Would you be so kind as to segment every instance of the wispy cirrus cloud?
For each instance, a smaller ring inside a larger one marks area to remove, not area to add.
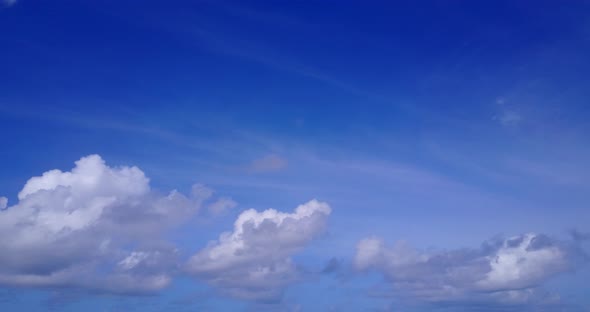
[[[248,171],[255,173],[273,172],[282,170],[288,166],[288,163],[287,159],[280,156],[276,154],[269,154],[254,160],[250,163],[248,167]]]
[[[523,121],[523,117],[521,113],[520,113],[514,108],[506,104],[506,100],[504,97],[500,97],[496,100],[496,104],[499,108],[499,112],[491,118],[496,121],[501,125],[507,127],[513,127],[519,125]]]
[[[513,110],[504,110],[498,115],[494,116],[494,119],[498,121],[501,125],[506,126],[515,126],[519,124],[522,120],[523,119],[521,115],[517,112]]]

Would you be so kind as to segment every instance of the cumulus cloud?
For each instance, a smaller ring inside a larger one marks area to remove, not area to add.
[[[194,186],[191,195],[186,196],[175,190],[167,194],[161,194],[150,189],[149,180],[138,167],[108,167],[99,155],[92,155],[79,159],[71,171],[50,170],[40,176],[29,179],[18,195],[18,203],[0,211],[0,266],[0,284],[43,287],[78,286],[103,291],[125,293],[140,293],[156,291],[168,285],[171,279],[171,273],[177,262],[177,251],[172,245],[160,241],[163,232],[189,219],[197,212],[203,201],[211,195],[211,191],[200,185]],[[1,204],[7,206],[4,199]]]
[[[0,197],[0,209],[5,209],[7,207],[8,199],[5,197]]]
[[[329,205],[315,199],[297,207],[293,213],[286,213],[271,209],[260,212],[253,209],[247,210],[240,214],[234,224],[233,231],[222,233],[218,240],[214,241],[191,257],[186,266],[187,271],[197,277],[205,280],[225,293],[238,298],[260,301],[277,301],[281,298],[284,288],[290,283],[298,279],[298,272],[291,256],[303,248],[324,231],[327,219],[331,212]]]
[[[287,160],[280,156],[276,154],[270,154],[255,160],[250,164],[249,169],[252,172],[258,173],[278,171],[286,167],[288,164]]]
[[[569,245],[539,234],[527,234],[500,240],[487,241],[479,249],[463,249],[434,252],[420,251],[403,242],[388,246],[380,238],[367,238],[358,243],[354,264],[358,270],[374,270],[383,274],[392,293],[399,297],[412,298],[426,302],[459,302],[463,304],[488,302],[510,304],[525,304],[541,298],[548,299],[546,295],[539,295],[538,286],[551,277],[570,270],[574,264],[575,253]]]

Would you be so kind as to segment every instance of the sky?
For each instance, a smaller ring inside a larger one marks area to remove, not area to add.
[[[0,311],[447,311],[590,311],[590,123],[590,1],[239,1],[189,0],[153,1],[0,0]]]

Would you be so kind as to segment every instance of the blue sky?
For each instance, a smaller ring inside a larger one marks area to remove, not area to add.
[[[457,1],[369,2],[337,1],[2,1],[0,5],[0,247],[0,307],[9,310],[44,311],[420,311],[590,311],[588,254],[590,225],[590,131],[588,102],[590,98],[590,4],[586,1]]]

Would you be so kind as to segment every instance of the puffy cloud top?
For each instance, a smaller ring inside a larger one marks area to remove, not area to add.
[[[235,222],[233,231],[222,233],[218,239],[192,257],[188,262],[187,270],[196,276],[205,279],[225,292],[236,297],[257,300],[277,300],[281,295],[285,285],[297,278],[297,273],[290,256],[302,248],[324,231],[327,218],[331,212],[329,205],[316,200],[312,200],[305,204],[298,206],[293,213],[286,213],[271,209],[260,212],[253,209],[247,210],[240,214]]]
[[[175,265],[176,250],[167,243],[159,241],[163,231],[184,221],[197,212],[206,194],[203,187],[194,187],[200,191],[188,197],[174,191],[164,196],[150,190],[149,180],[138,167],[108,167],[99,155],[92,155],[79,159],[71,171],[50,170],[40,176],[29,179],[18,195],[19,202],[0,211],[0,275],[0,284],[28,286],[79,286],[114,292],[151,292],[166,286],[171,279],[170,272]],[[135,250],[129,250],[124,246],[137,246]],[[6,200],[1,200],[0,205],[6,206]]]
[[[178,272],[179,252],[172,244],[161,240],[164,231],[177,226],[194,216],[205,201],[213,196],[213,190],[199,184],[194,185],[188,197],[175,190],[163,195],[150,189],[149,180],[138,167],[109,167],[99,155],[90,155],[75,162],[74,168],[69,171],[51,170],[28,180],[18,195],[18,203],[8,207],[6,197],[0,197],[0,253],[0,285],[35,287],[76,287],[116,293],[150,293],[164,288],[171,282],[174,272]],[[257,300],[278,300],[285,286],[298,279],[298,272],[290,257],[323,232],[331,208],[325,203],[313,200],[298,207],[290,214],[271,209],[260,212],[250,209],[241,213],[235,222],[233,231],[221,234],[220,238],[191,257],[186,267],[188,272],[220,288],[223,292],[236,297]],[[213,201],[207,206],[212,214],[219,214],[238,205],[235,201],[223,197]]]
[[[567,267],[568,261],[566,251],[561,247],[550,242],[548,238],[541,235],[527,234],[522,236],[509,239],[504,241],[501,247],[494,253],[488,257],[490,268],[484,279],[478,281],[477,285],[482,288],[491,290],[504,289],[514,289],[533,286],[552,274],[563,270]]]
[[[43,191],[51,191],[61,187],[70,188],[72,194],[82,196],[90,193],[93,195],[116,195],[126,197],[142,195],[149,191],[149,181],[141,170],[136,167],[124,167],[112,169],[106,166],[105,163],[99,155],[90,155],[75,162],[76,165],[71,172],[63,172],[59,170],[52,170],[45,172],[42,176],[30,178],[18,195],[19,200],[22,200],[28,196]]]
[[[399,242],[390,247],[379,238],[367,238],[358,243],[354,263],[358,270],[375,270],[383,273],[395,293],[400,296],[406,296],[432,302],[444,301],[481,300],[500,302],[519,303],[530,299],[536,287],[553,275],[566,271],[570,268],[572,258],[568,247],[543,235],[531,233],[503,240],[485,242],[480,249],[463,249],[428,253],[417,250],[403,242]]]

